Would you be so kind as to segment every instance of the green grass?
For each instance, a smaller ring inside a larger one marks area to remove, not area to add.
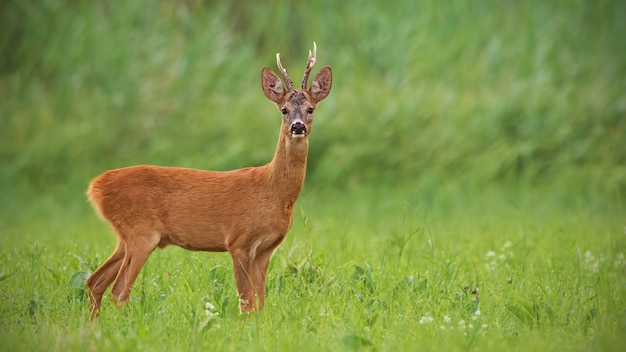
[[[120,311],[106,298],[98,324],[89,323],[82,275],[95,269],[113,249],[113,235],[94,217],[75,221],[73,226],[43,233],[29,244],[3,251],[2,280],[0,284],[3,346],[9,350],[97,350],[108,349],[133,350],[292,350],[411,349],[432,350],[531,350],[618,350],[623,342],[626,313],[626,298],[624,222],[612,211],[594,211],[567,201],[559,206],[552,196],[496,190],[454,201],[455,195],[442,192],[441,200],[429,206],[415,191],[394,191],[339,193],[306,191],[292,231],[275,255],[269,268],[267,305],[262,314],[240,317],[230,260],[226,254],[188,252],[174,247],[153,253],[135,286],[131,302]]]
[[[0,2],[0,345],[3,350],[429,350],[620,350],[626,341],[626,258],[626,48],[623,44],[625,2],[616,1],[402,1],[205,3],[200,1],[108,2],[29,0]],[[333,91],[317,110],[306,181],[292,230],[269,265],[266,309],[260,314],[240,317],[230,258],[224,254],[188,252],[174,247],[153,253],[133,289],[131,303],[118,311],[106,296],[98,324],[89,323],[83,279],[103,262],[114,248],[114,237],[88,206],[84,193],[89,180],[106,169],[142,163],[224,170],[266,163],[273,155],[280,115],[263,96],[259,83],[262,66],[274,67],[276,51],[295,80],[315,39],[318,45],[318,66],[333,67]]]

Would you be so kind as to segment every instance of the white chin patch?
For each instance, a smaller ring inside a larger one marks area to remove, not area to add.
[[[292,134],[292,138],[301,138],[305,137],[305,134]]]

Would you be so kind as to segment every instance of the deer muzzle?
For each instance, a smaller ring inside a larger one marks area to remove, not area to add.
[[[305,136],[307,131],[305,124],[299,121],[295,121],[291,126],[290,132],[291,132],[293,138],[300,138]]]

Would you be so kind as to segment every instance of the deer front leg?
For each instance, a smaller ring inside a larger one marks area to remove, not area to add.
[[[254,260],[252,266],[252,280],[258,300],[257,304],[260,311],[263,308],[265,299],[266,276],[269,262],[273,253],[273,249],[258,254]]]
[[[240,312],[245,313],[255,311],[255,291],[252,282],[252,259],[249,252],[245,250],[236,250],[231,252],[231,255],[233,263],[234,273],[239,299]]]

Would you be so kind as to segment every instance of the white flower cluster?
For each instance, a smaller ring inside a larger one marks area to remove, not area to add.
[[[429,324],[433,322],[434,320],[434,318],[428,315],[424,316],[423,315],[419,321],[420,324]]]
[[[218,316],[219,316],[219,312],[216,311],[216,307],[210,302],[208,300],[205,304],[205,312],[206,316],[212,318]]]
[[[480,309],[477,309],[471,317],[469,323],[462,319],[455,324],[454,325],[451,317],[447,315],[443,316],[442,320],[442,324],[438,325],[440,330],[455,330],[463,331],[464,334],[467,334],[467,330],[474,329],[475,324],[479,324],[481,313]],[[430,324],[435,322],[435,320],[430,314],[426,314],[420,318],[419,323],[423,325]],[[488,324],[480,324],[480,331],[484,331],[488,328]]]
[[[486,253],[485,260],[485,266],[488,271],[494,271],[498,269],[501,264],[506,262],[508,258],[509,259],[513,258],[514,254],[511,249],[513,245],[510,241],[504,243],[499,252],[494,251],[490,251]]]
[[[590,250],[586,250],[582,259],[583,268],[590,273],[597,274],[603,266],[605,262],[610,263],[610,260],[605,260],[604,256],[597,258]],[[619,253],[615,258],[612,263],[613,269],[620,271],[626,270],[626,261],[624,253]],[[580,249],[579,251],[579,257],[580,255]]]
[[[599,272],[599,268],[600,260],[597,260],[589,249],[585,252],[584,259],[584,266],[586,270],[588,270],[594,274]]]
[[[198,330],[202,330],[209,325],[210,322],[216,318],[219,317],[219,313],[220,312],[216,311],[216,308],[208,299],[204,298],[203,297],[205,314],[206,318],[200,323]]]
[[[626,265],[625,257],[623,253],[620,253],[614,262],[614,268],[617,269],[624,269],[624,268]]]

